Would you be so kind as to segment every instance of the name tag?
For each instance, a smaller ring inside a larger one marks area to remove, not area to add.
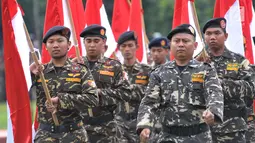
[[[41,79],[38,79],[37,82],[42,82]],[[46,84],[49,80],[45,80]]]
[[[135,83],[138,84],[147,84],[148,82],[148,80],[135,80]]]
[[[239,64],[237,63],[228,63],[227,66],[227,70],[232,71],[238,71],[239,67]]]
[[[66,78],[66,81],[71,82],[81,82],[81,79],[79,78]]]
[[[203,83],[204,81],[204,74],[200,73],[194,73],[196,74],[192,74],[192,82],[198,82]]]
[[[114,76],[114,72],[106,71],[99,71],[99,72],[101,75]]]

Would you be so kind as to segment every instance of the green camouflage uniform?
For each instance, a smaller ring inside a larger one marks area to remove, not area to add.
[[[225,48],[224,53],[220,56],[216,57],[212,55],[210,50],[208,48],[208,53],[210,57],[211,63],[216,69],[218,75],[221,80],[221,84],[223,89],[224,99],[224,123],[216,125],[211,128],[213,140],[216,143],[234,143],[236,142],[241,143],[245,143],[245,131],[247,130],[247,126],[246,122],[247,118],[246,105],[244,98],[251,99],[252,101],[254,85],[252,81],[251,83],[252,72],[248,62],[244,57],[238,54],[232,52]]]
[[[211,111],[215,116],[215,122],[222,122],[223,112],[223,98],[222,89],[219,85],[219,81],[215,69],[210,66],[211,65],[201,63],[195,60],[191,60],[181,73],[175,61],[169,62],[157,69],[151,73],[148,86],[139,108],[138,117],[137,131],[139,134],[145,128],[152,130],[154,122],[154,115],[157,110],[161,108],[160,117],[160,121],[162,125],[162,129],[157,140],[158,143],[168,142],[177,143],[211,143],[212,141],[209,128],[202,118],[203,112],[207,109]]]
[[[115,118],[117,122],[118,128],[117,133],[118,137],[118,141],[122,143],[133,143],[138,142],[139,138],[139,137],[136,132],[137,115],[139,106],[142,98],[144,97],[144,92],[149,80],[149,73],[152,69],[147,65],[143,64],[136,61],[134,65],[129,67],[124,65],[124,70],[127,74],[129,82],[130,82],[132,90],[132,95],[134,95],[137,97],[134,99],[132,99],[128,102],[120,102],[116,111],[116,116]]]
[[[47,142],[47,143],[54,142],[68,143],[73,142],[88,142],[88,137],[86,131],[83,126],[82,118],[79,114],[85,111],[81,109],[84,109],[97,106],[99,101],[97,94],[97,89],[93,78],[89,70],[84,65],[76,64],[72,63],[68,58],[64,66],[56,68],[52,62],[46,64],[43,72],[46,80],[47,86],[49,90],[51,97],[59,97],[59,105],[57,108],[56,116],[57,116],[60,126],[54,126],[54,124],[51,113],[47,111],[45,104],[46,100],[46,96],[41,83],[41,80],[37,77],[34,78],[36,88],[37,98],[38,115],[39,129],[37,132],[34,140],[36,143]]]
[[[247,100],[246,98],[247,112],[248,116],[247,121],[248,129],[245,135],[246,139],[246,143],[255,143],[255,117],[253,107],[253,100],[249,98]],[[255,66],[253,65],[251,65],[251,66],[253,70],[253,82],[255,82]],[[255,94],[254,92],[253,94]]]
[[[84,59],[85,64],[89,67],[94,78],[98,89],[100,89],[99,96],[99,107],[92,108],[88,110],[88,112],[83,115],[85,118],[84,123],[91,143],[100,143],[98,142],[106,143],[104,142],[111,143],[118,142],[116,135],[116,122],[114,119],[114,115],[115,115],[114,111],[116,108],[118,103],[123,100],[128,101],[131,97],[131,91],[130,86],[127,80],[124,76],[124,72],[121,64],[119,61],[104,57],[101,57],[98,61],[94,62],[94,66],[85,56]]]

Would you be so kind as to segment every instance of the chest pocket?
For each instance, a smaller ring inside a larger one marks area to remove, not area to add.
[[[57,84],[60,84],[60,92],[73,93],[79,94],[82,93],[82,83],[81,79],[82,75],[79,73],[68,73],[64,76],[62,77],[65,77],[60,79],[60,83]]]
[[[166,104],[174,102],[173,98],[174,100],[173,92],[172,83],[170,82],[163,82],[161,85],[161,94],[163,101],[162,100],[163,104]]]
[[[234,79],[238,78],[238,76],[239,64],[237,63],[228,63],[226,67],[226,70],[225,77]]]
[[[113,83],[113,78],[115,74],[114,71],[108,70],[106,70],[102,69],[104,70],[99,70],[99,81],[107,83],[111,83],[109,84]]]
[[[184,99],[185,97],[185,102],[188,104],[192,105],[205,106],[205,100],[204,96],[205,92],[204,88],[204,84],[199,82],[192,82],[188,83],[186,90],[185,96]]]

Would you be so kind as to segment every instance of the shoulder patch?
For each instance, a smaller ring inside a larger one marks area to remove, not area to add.
[[[105,60],[106,65],[110,66],[111,65],[116,65],[114,64],[122,65],[120,62],[120,61],[114,59],[108,58],[107,58],[106,62]]]

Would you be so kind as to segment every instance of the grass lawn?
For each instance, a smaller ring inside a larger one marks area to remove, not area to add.
[[[6,102],[0,102],[0,130],[8,129],[7,128],[7,111],[6,107],[7,109]],[[33,112],[31,113],[33,113],[32,118],[33,120],[34,116],[35,106],[35,101],[32,101],[31,104],[30,108],[31,108]]]

